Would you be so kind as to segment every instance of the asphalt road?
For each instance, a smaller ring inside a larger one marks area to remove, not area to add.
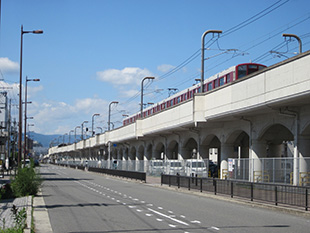
[[[156,187],[142,183],[124,180],[84,171],[50,165],[43,165],[40,169],[41,175],[44,180],[42,190],[45,203],[49,216],[52,228],[54,233],[77,232],[183,232],[239,232],[266,232],[270,233],[277,232],[289,232],[308,233],[310,228],[310,219],[267,209],[199,196]]]

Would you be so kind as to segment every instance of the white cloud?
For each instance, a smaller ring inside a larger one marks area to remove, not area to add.
[[[161,65],[160,65],[156,68],[160,71],[163,72],[167,72],[175,68],[175,66],[168,64],[163,64]]]
[[[122,90],[121,95],[121,96],[125,98],[132,97],[138,94],[140,95],[139,91],[137,89],[134,89],[130,90]]]
[[[127,67],[121,70],[113,69],[109,69],[104,71],[100,71],[95,74],[97,74],[97,78],[102,81],[111,83],[117,85],[123,85],[132,84],[139,85],[141,81],[144,77],[151,76],[152,76],[152,74],[149,70],[136,67]]]
[[[19,63],[14,62],[10,60],[8,59],[10,58],[5,57],[1,57],[0,60],[0,68],[3,73],[15,73],[19,71]]]
[[[72,105],[68,104],[64,102],[43,102],[45,103],[33,102],[28,108],[28,115],[34,117],[34,123],[35,125],[34,130],[39,133],[46,134],[62,134],[67,133],[74,128],[79,125],[84,121],[89,121],[86,127],[90,127],[93,114],[98,113],[104,118],[108,109],[104,109],[109,105],[106,101],[98,98],[87,98],[85,99],[79,99]]]

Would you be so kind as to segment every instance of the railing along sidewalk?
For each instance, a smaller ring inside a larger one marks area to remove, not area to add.
[[[276,205],[280,204],[289,206],[294,207],[301,207],[308,211],[309,206],[308,202],[309,198],[309,191],[310,187],[305,187],[288,185],[264,183],[260,183],[244,181],[232,180],[225,180],[216,178],[196,177],[192,177],[176,175],[171,175],[161,174],[161,185],[166,184],[170,186],[174,186],[186,188],[189,190],[193,189],[200,190],[200,192],[206,191],[207,192],[211,192],[215,194],[219,194],[228,195],[232,198],[235,197],[239,197],[249,199],[252,201],[260,201],[272,203]]]

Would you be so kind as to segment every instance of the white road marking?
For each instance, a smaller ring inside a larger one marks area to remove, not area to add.
[[[149,208],[147,209],[150,210],[150,211],[162,216],[174,221],[187,226],[190,225],[182,221],[177,219],[164,214]]]
[[[129,206],[129,208],[136,208],[136,206]]]
[[[175,225],[169,224],[170,227],[175,228],[177,226]]]
[[[200,224],[201,222],[197,220],[193,220],[195,221],[191,221],[191,223],[196,223]]]
[[[154,215],[152,214],[144,214],[149,217]]]
[[[156,220],[160,222],[164,220],[157,218]]]
[[[181,218],[185,218],[185,216],[184,215],[180,215]]]
[[[218,230],[219,232],[220,229],[216,227],[212,226],[210,229]]]
[[[162,210],[164,208],[162,207],[158,207],[158,209]]]

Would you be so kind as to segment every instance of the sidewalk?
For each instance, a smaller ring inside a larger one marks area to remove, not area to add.
[[[0,227],[10,228],[15,226],[15,223],[13,215],[11,210],[14,204],[17,207],[18,211],[23,210],[21,209],[25,208],[27,214],[27,218],[26,222],[27,226],[24,232],[31,232],[31,221],[32,201],[32,197],[30,196],[25,196],[27,197],[23,197],[11,199],[5,199],[0,201]],[[0,187],[5,184],[10,182],[10,179],[11,175],[7,175],[7,173],[2,177],[0,179]]]

